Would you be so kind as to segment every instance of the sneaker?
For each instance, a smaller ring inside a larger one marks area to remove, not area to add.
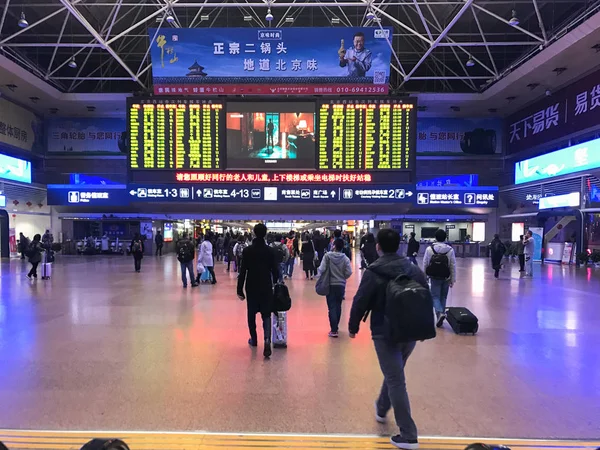
[[[339,337],[339,333],[337,332],[330,332],[329,331],[328,336],[332,338],[337,338]]]
[[[27,274],[26,276],[29,280],[33,280],[31,279],[33,278],[31,274]]]
[[[197,287],[200,285],[197,283],[193,283],[192,286],[192,288]]]
[[[186,289],[187,288],[187,284],[182,286],[184,287],[182,288]],[[193,286],[193,285],[192,284],[192,286]]]
[[[437,319],[436,326],[437,328],[441,328],[443,325],[445,318],[446,320],[446,315],[444,314],[439,314]]]
[[[378,411],[377,402],[375,402],[375,419],[378,423],[383,424],[384,424],[388,421],[387,420],[386,416],[380,416]]]
[[[397,448],[407,450],[414,450],[419,448],[418,440],[414,439],[414,440],[405,439],[400,434],[395,436],[391,437],[390,441],[392,445],[393,445]]]
[[[251,338],[248,340],[248,344],[252,347],[257,347],[257,342]]]
[[[270,339],[265,339],[264,345],[265,345],[264,349],[263,354],[265,358],[269,358],[272,354],[271,341]]]

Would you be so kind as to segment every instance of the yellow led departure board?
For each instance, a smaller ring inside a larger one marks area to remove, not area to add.
[[[220,154],[222,138],[222,125],[224,117],[223,103],[207,100],[191,100],[145,99],[130,102],[128,106],[128,123],[130,143],[129,165],[131,169],[185,170],[204,169],[223,169]]]
[[[391,99],[359,100],[337,100],[321,103],[317,112],[318,126],[318,157],[317,168],[321,170],[352,170],[393,171],[414,169],[416,137],[416,105],[411,101]]]

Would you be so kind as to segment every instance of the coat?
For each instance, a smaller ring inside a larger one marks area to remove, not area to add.
[[[279,280],[279,266],[276,261],[274,250],[266,244],[265,240],[256,238],[251,245],[245,248],[242,254],[241,263],[238,269],[238,275],[237,292],[239,296],[244,296],[244,288],[248,306],[251,311],[269,313],[272,311],[273,294],[273,285]]]
[[[303,264],[303,271],[312,271],[316,270],[315,265],[315,252],[312,241],[309,240],[302,243],[301,251],[301,255]]]
[[[141,239],[134,239],[131,241],[130,248],[130,252],[134,257],[136,259],[141,259],[143,258],[144,248],[144,241]],[[133,250],[133,246],[136,241],[140,242],[141,246],[141,251],[135,252],[134,254]]]
[[[504,244],[498,239],[494,239],[490,245],[490,250],[492,265],[494,269],[500,268],[502,260],[506,252],[506,248]]]
[[[41,262],[42,258],[42,245],[39,241],[35,241],[35,240],[31,242],[27,251],[31,252],[29,258],[29,262],[33,263],[37,263]]]
[[[204,240],[199,247],[198,252],[198,263],[202,263],[203,267],[214,267],[213,251],[213,247],[212,243],[208,240]]]

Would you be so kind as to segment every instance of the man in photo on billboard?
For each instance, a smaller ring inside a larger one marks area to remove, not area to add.
[[[274,142],[274,125],[271,119],[270,119],[267,125],[267,148],[273,150]]]
[[[365,36],[363,32],[358,32],[354,35],[353,42],[353,47],[347,50],[343,46],[343,41],[338,53],[340,60],[340,67],[348,67],[348,77],[365,77],[367,72],[370,70],[372,63],[372,55],[371,51],[365,48]]]

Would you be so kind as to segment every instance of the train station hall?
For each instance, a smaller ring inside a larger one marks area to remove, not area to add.
[[[600,450],[600,0],[0,0],[0,450],[353,450]]]

